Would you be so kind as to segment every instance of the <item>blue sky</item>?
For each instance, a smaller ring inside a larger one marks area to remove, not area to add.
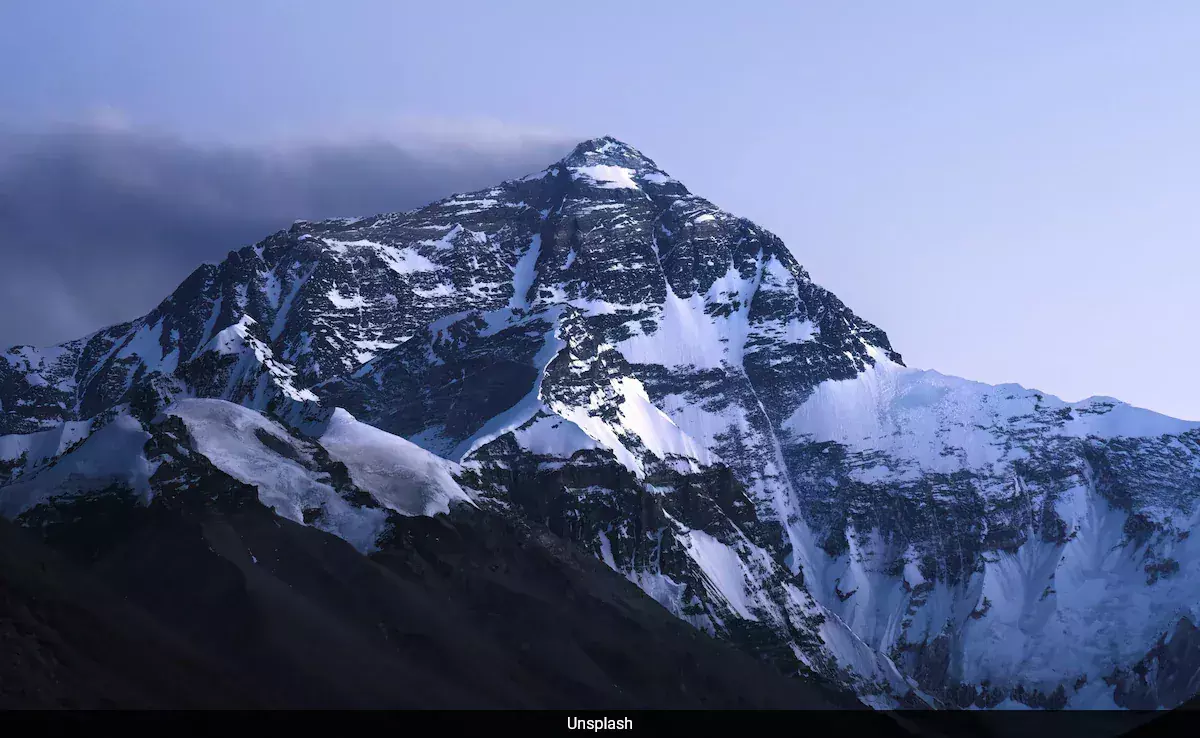
[[[0,127],[34,133],[70,124],[185,142],[187,146],[268,150],[319,143],[349,148],[381,141],[432,157],[485,158],[493,170],[530,166],[568,141],[610,133],[638,147],[690,187],[730,211],[753,219],[782,236],[816,280],[887,331],[909,364],[995,383],[1018,382],[1074,400],[1100,393],[1181,417],[1200,419],[1197,275],[1200,271],[1200,147],[1200,6],[1189,2],[905,3],[508,2],[504,3],[298,2],[46,2],[0,8]],[[270,217],[285,218],[287,210],[341,201],[298,199],[279,204]],[[428,200],[457,182],[429,180]],[[239,244],[216,243],[212,259]],[[74,276],[57,273],[68,291]]]

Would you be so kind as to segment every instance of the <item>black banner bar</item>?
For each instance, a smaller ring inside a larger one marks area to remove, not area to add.
[[[8,735],[25,735],[17,730],[144,730],[148,731],[185,730],[188,735],[254,730],[334,731],[333,735],[351,735],[355,731],[385,731],[390,734],[435,730],[451,735],[527,734],[544,735],[666,736],[780,738],[811,736],[818,738],[857,738],[864,736],[951,738],[1072,738],[1079,735],[1089,738],[1147,738],[1161,735],[1200,736],[1200,709],[1166,712],[1080,711],[657,711],[462,711],[234,711],[60,712],[14,711],[0,713],[0,731]]]

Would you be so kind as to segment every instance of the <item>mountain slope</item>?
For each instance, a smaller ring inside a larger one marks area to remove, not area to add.
[[[369,559],[332,535],[277,517],[256,500],[256,491],[210,470],[193,491],[159,494],[148,507],[124,503],[116,493],[58,506],[54,521],[41,514],[35,524],[61,552],[53,552],[6,521],[0,521],[0,619],[5,659],[0,660],[0,703],[8,707],[379,708],[634,708],[641,707],[800,708],[856,706],[852,695],[790,678],[673,620],[632,586],[564,548],[562,542],[520,531],[501,519],[465,508],[445,519],[415,518]],[[72,506],[100,505],[106,510],[80,510],[69,518]]]
[[[53,349],[13,348],[0,365],[0,504],[7,515],[24,514],[56,493],[81,491],[59,464],[89,458],[88,444],[124,439],[133,447],[164,412],[200,435],[204,456],[284,517],[331,532],[370,552],[400,519],[451,511],[457,502],[546,528],[581,547],[696,627],[735,642],[782,668],[846,685],[874,706],[1172,706],[1196,691],[1200,654],[1191,635],[1197,620],[1196,496],[1200,495],[1200,427],[1099,398],[1072,404],[1012,385],[993,387],[906,368],[884,333],[816,284],[778,238],[694,195],[634,148],[604,137],[586,142],[542,172],[405,213],[297,224],[194,274],[148,316]],[[296,454],[289,474],[273,475],[233,452],[284,443]],[[137,455],[111,479],[152,499],[141,476],[151,473]],[[248,415],[196,400],[215,397],[257,411]]]

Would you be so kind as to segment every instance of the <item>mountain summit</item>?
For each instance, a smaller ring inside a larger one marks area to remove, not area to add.
[[[481,509],[573,542],[689,624],[746,648],[783,670],[842,685],[876,706],[1173,706],[1187,697],[1200,670],[1195,591],[1199,578],[1200,426],[1097,398],[1073,404],[1013,385],[995,387],[905,367],[885,333],[816,284],[778,237],[695,196],[633,147],[606,136],[584,142],[546,170],[409,212],[298,223],[195,272],[147,316],[50,349],[14,347],[0,367],[0,512],[49,531],[101,490],[126,489],[147,506],[223,480],[251,486],[275,515],[340,536],[365,553],[390,544],[404,519]]]
[[[559,162],[560,167],[581,167],[598,165],[623,167],[640,172],[655,172],[659,171],[655,163],[636,149],[610,136],[606,136],[585,141],[577,145],[569,155]]]

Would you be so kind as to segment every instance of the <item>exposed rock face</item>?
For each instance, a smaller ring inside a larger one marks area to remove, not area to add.
[[[1198,622],[1200,427],[1098,397],[1072,404],[1015,385],[989,386],[905,367],[886,335],[813,281],[779,238],[696,197],[634,148],[606,137],[586,142],[543,172],[406,213],[301,223],[196,272],[149,316],[52,349],[13,348],[0,370],[0,510],[30,516],[97,474],[152,498],[164,493],[142,451],[134,470],[91,463],[71,476],[48,466],[104,444],[140,449],[160,413],[202,426],[200,454],[229,463],[218,436],[261,431],[247,447],[295,450],[299,470],[286,480],[252,477],[252,458],[232,473],[284,518],[325,529],[371,551],[401,516],[446,513],[462,501],[543,527],[578,544],[691,624],[739,644],[785,669],[837,681],[875,705],[1084,707],[1116,704],[1174,706],[1197,688],[1193,638],[1180,624]],[[212,406],[171,404],[184,397],[219,398],[259,412],[263,424]],[[423,494],[408,495],[394,478],[415,479]]]

